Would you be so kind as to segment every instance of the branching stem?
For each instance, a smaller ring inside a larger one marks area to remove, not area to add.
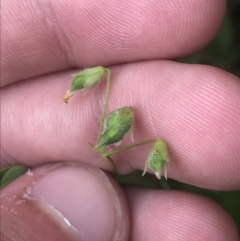
[[[158,139],[152,139],[145,141],[141,142],[131,145],[119,148],[116,149],[108,152],[103,153],[102,156],[105,157],[106,157],[110,155],[124,151],[130,149],[144,145],[151,143],[153,143]]]

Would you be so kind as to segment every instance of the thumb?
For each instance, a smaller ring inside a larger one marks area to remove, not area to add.
[[[46,165],[35,169],[22,176],[4,188],[1,192],[1,234],[4,240],[29,240],[33,241],[40,240],[63,241],[85,241],[128,240],[129,224],[129,220],[126,202],[123,194],[118,185],[100,169],[83,164],[67,163],[59,163]]]

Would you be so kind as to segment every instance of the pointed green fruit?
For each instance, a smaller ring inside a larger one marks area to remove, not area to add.
[[[115,143],[120,142],[123,138],[126,133],[131,129],[129,128],[133,128],[134,116],[134,112],[132,107],[128,106],[129,107],[123,107],[118,109],[114,111],[109,114],[107,119],[105,128],[103,133],[99,141],[94,148],[98,148],[102,146],[106,146]]]
[[[76,73],[73,77],[73,80],[70,88],[66,93],[64,97],[64,101],[67,103],[69,98],[72,96],[73,92],[84,88],[86,89],[90,89],[99,83],[104,76],[106,75],[107,71],[107,69],[101,66],[96,66],[98,67],[94,67],[86,69],[85,69],[77,74]]]
[[[150,152],[145,165],[144,171],[142,175],[145,175],[147,168],[149,168],[154,171],[157,178],[160,179],[161,177],[161,173],[163,169],[167,162],[169,162],[169,155],[167,145],[164,141],[160,139],[156,139],[156,141]],[[167,180],[167,173],[165,168],[165,177]]]

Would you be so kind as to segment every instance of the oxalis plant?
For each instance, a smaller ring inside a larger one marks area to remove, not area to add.
[[[69,99],[76,91],[83,89],[89,90],[98,84],[101,80],[106,79],[106,90],[100,123],[97,139],[95,144],[90,144],[95,151],[99,153],[101,157],[110,161],[113,166],[114,172],[117,173],[117,168],[111,155],[148,144],[153,143],[152,147],[146,159],[146,162],[142,176],[144,175],[149,167],[155,174],[158,179],[160,179],[163,170],[165,167],[165,177],[167,180],[167,170],[166,165],[169,161],[169,155],[167,146],[164,140],[159,138],[148,140],[114,149],[108,149],[109,145],[118,143],[122,141],[126,133],[131,132],[131,136],[133,141],[134,121],[134,108],[130,106],[125,106],[115,110],[108,114],[107,113],[107,108],[109,100],[110,84],[110,70],[101,66],[86,69],[74,75],[72,83],[69,90],[65,93],[64,100],[67,104]],[[21,165],[2,168],[0,171],[0,190],[9,183],[27,171],[28,167]]]
[[[160,179],[163,169],[165,169],[165,178],[167,179],[167,164],[169,161],[169,154],[166,142],[160,138],[152,139],[126,146],[109,150],[109,145],[118,143],[122,141],[126,133],[130,132],[132,140],[133,142],[134,122],[134,108],[131,106],[124,106],[113,111],[107,114],[107,109],[109,100],[110,86],[110,70],[101,66],[89,68],[74,75],[70,89],[65,93],[64,100],[67,104],[69,99],[76,91],[83,89],[88,90],[98,85],[101,80],[106,79],[106,90],[98,134],[96,142],[94,145],[90,143],[93,149],[100,154],[100,156],[108,160],[112,163],[115,174],[117,172],[117,168],[111,155],[148,144],[153,143],[152,147],[146,159],[143,175],[145,174],[148,168],[153,171],[158,179]]]

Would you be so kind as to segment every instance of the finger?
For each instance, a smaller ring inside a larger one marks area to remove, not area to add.
[[[68,0],[40,1],[34,1],[4,0],[2,6],[3,13],[2,18],[3,25],[2,34],[2,67],[1,71],[2,77],[1,86],[6,85],[16,81],[48,73],[63,70],[75,66],[109,65],[119,63],[150,59],[169,58],[175,58],[186,55],[198,50],[208,43],[216,33],[221,23],[224,13],[226,0],[216,0],[194,1],[190,0],[178,1],[173,0],[157,1],[137,1],[133,0],[127,1],[112,0],[108,1],[72,1],[70,5]]]
[[[32,173],[25,174],[3,189],[1,193],[1,233],[6,239],[23,241],[28,240],[34,241],[37,240],[68,241],[87,240],[91,241],[98,240],[112,240],[128,240],[128,231],[129,225],[127,207],[124,197],[119,187],[112,181],[99,169],[84,165],[70,164],[63,164],[49,165],[40,168],[34,169]]]
[[[240,83],[238,78],[222,70],[206,66],[180,64],[170,61],[157,61],[126,65],[112,68],[112,80],[109,111],[124,106],[133,106],[135,111],[135,143],[161,136],[168,144],[171,159],[168,168],[168,176],[183,182],[207,188],[226,189],[239,188],[240,179],[239,168],[240,151],[239,147],[240,139],[240,111],[239,107],[240,97]],[[110,169],[111,165],[99,157],[87,142],[95,143],[99,126],[105,85],[104,81],[85,96],[82,91],[75,94],[68,105],[64,103],[62,99],[65,91],[69,88],[70,82],[69,78],[70,72],[57,75],[48,76],[23,82],[3,89],[1,94],[2,98],[2,141],[1,145],[3,162],[11,164],[18,162],[32,166],[41,164],[49,161],[64,160],[89,162],[100,167]],[[143,170],[150,146],[145,146],[114,155],[113,157],[121,173],[127,172],[137,168]],[[121,145],[133,144],[127,135]]]
[[[192,194],[175,191],[158,191],[129,188],[127,194],[132,219],[131,240],[134,241],[150,240],[148,241],[162,240],[166,241],[171,240],[177,240],[181,241],[190,240],[194,240],[198,241],[205,240],[216,240],[221,241],[230,240],[235,241],[239,240],[237,228],[229,214],[215,203],[205,198]]]

